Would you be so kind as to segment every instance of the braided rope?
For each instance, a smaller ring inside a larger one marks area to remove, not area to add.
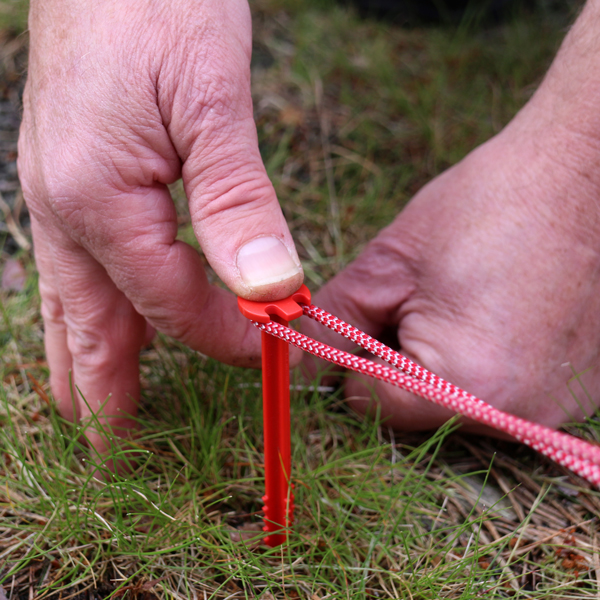
[[[338,365],[394,385],[483,424],[504,432],[576,473],[600,489],[600,447],[571,436],[498,410],[480,399],[446,381],[361,331],[318,307],[303,305],[304,314],[342,335],[390,364],[392,368],[326,345],[288,327],[272,321],[265,323],[253,322],[258,328],[316,356]]]

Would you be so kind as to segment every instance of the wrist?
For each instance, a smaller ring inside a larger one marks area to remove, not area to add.
[[[550,68],[535,94],[515,119],[515,124],[530,129],[530,135],[546,137],[554,140],[557,150],[563,155],[582,154],[581,158],[587,160],[595,158],[600,151],[600,35],[600,0],[588,0],[575,23],[565,38]]]
[[[579,133],[573,127],[555,123],[544,124],[545,115],[537,114],[534,119],[527,115],[520,123],[518,119],[492,140],[484,151],[483,163],[490,164],[495,160],[499,167],[493,180],[492,189],[504,182],[509,193],[504,193],[501,210],[513,215],[525,235],[560,239],[565,245],[559,253],[566,252],[568,246],[577,247],[598,265],[600,257],[600,138]],[[554,254],[552,260],[560,260],[559,255]]]

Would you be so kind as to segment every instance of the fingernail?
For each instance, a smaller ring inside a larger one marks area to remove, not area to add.
[[[293,259],[285,245],[277,238],[270,236],[266,236],[253,239],[238,250],[237,265],[242,279],[249,288],[254,288],[284,281],[298,275],[301,271],[300,265]]]

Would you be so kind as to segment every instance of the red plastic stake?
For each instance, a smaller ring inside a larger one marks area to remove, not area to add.
[[[291,469],[289,369],[289,347],[288,343],[262,331],[263,422],[264,426],[265,475],[266,493],[263,497],[264,525],[263,530],[270,534],[264,540],[271,548],[280,545],[286,541],[289,528],[293,520],[294,499],[290,483]],[[302,304],[310,305],[311,301],[310,291],[303,285],[300,289],[289,297],[282,300],[270,302],[256,302],[238,298],[238,306],[243,315],[253,321],[266,324],[271,320],[284,325],[303,314]]]

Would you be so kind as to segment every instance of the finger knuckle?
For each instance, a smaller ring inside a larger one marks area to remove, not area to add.
[[[120,368],[124,360],[138,353],[142,345],[145,332],[145,323],[141,317],[134,320],[113,319],[105,314],[101,318],[74,326],[70,324],[67,334],[67,345],[79,371],[94,371],[105,374],[113,372]]]
[[[244,172],[241,168],[227,173],[226,166],[221,170],[222,176],[210,186],[210,182],[205,182],[203,194],[198,203],[191,208],[192,220],[209,221],[217,217],[227,216],[228,222],[247,219],[257,212],[268,209],[273,200],[274,191],[269,180],[261,174],[249,170]]]
[[[64,325],[64,309],[59,296],[56,292],[53,287],[49,286],[46,282],[40,281],[39,287],[41,299],[41,314],[46,324],[53,325]]]
[[[106,370],[106,368],[111,366],[113,362],[112,356],[115,351],[111,352],[111,345],[106,334],[100,328],[88,327],[80,327],[78,328],[69,328],[67,339],[67,343],[69,351],[76,361],[79,367],[90,369]]]
[[[226,135],[232,135],[233,118],[239,110],[240,99],[235,89],[240,85],[233,82],[228,74],[224,73],[212,72],[208,75],[200,76],[192,70],[187,76],[180,87],[188,91],[181,98],[182,113],[182,122],[191,134],[190,140],[201,138],[205,141],[217,137],[222,138]]]

